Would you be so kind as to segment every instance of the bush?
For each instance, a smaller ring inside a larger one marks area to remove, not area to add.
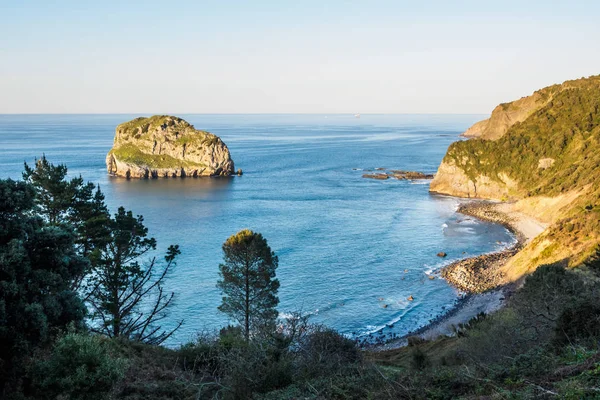
[[[556,325],[555,334],[555,343],[559,345],[590,339],[600,339],[600,304],[592,299],[584,299],[566,308],[559,317]]]
[[[108,341],[100,337],[83,334],[69,333],[58,340],[47,360],[39,361],[33,368],[33,385],[37,390],[38,398],[44,398],[53,399],[60,395],[72,399],[105,399],[112,388],[124,375],[126,365],[123,359],[113,358],[108,349]]]
[[[287,356],[273,357],[273,352],[267,343],[259,342],[250,342],[244,346],[221,350],[220,358],[222,386],[225,392],[225,398],[240,399],[248,399],[252,393],[264,393],[282,388],[292,383],[293,376],[291,358]]]
[[[508,372],[512,378],[516,380],[522,379],[525,377],[534,378],[543,376],[553,369],[557,361],[557,357],[553,355],[550,348],[539,346],[533,348],[527,352],[516,356],[513,360]]]
[[[361,361],[361,353],[353,340],[349,339],[332,329],[321,327],[315,327],[313,332],[303,337],[299,343],[297,353],[299,374],[306,378],[311,377],[322,376],[335,373],[344,367]]]
[[[208,370],[215,373],[219,370],[219,352],[220,350],[217,341],[209,337],[203,336],[199,336],[196,341],[182,345],[177,351],[177,358],[183,370],[187,371],[198,372],[204,370]]]
[[[423,370],[429,366],[430,362],[428,356],[422,351],[420,347],[414,346],[411,350],[411,367],[416,370]]]

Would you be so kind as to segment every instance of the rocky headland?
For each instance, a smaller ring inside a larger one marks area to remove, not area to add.
[[[543,264],[558,263],[567,266],[576,266],[588,258],[600,243],[600,76],[593,76],[547,87],[516,101],[502,104],[495,108],[490,118],[475,124],[462,135],[470,139],[456,142],[450,146],[429,188],[432,193],[472,199],[461,206],[458,211],[479,219],[502,224],[516,236],[516,243],[501,251],[456,261],[442,269],[441,276],[464,293],[454,307],[431,323],[403,337],[387,341],[383,339],[373,344],[377,349],[384,350],[406,345],[411,334],[426,339],[455,334],[457,328],[482,312],[489,313],[501,307],[516,288],[522,278]]]
[[[234,164],[227,146],[219,137],[208,132],[197,130],[190,124],[181,118],[170,116],[154,116],[147,118],[141,117],[117,126],[113,146],[107,155],[106,162],[108,173],[112,175],[127,178],[158,178],[181,177],[219,176],[234,175]],[[236,172],[241,175],[241,169]]]
[[[462,135],[471,138],[451,144],[430,185],[430,192],[465,198],[491,200],[498,202],[472,212],[476,217],[502,223],[515,232],[527,231],[535,235],[515,248],[501,254],[489,255],[463,262],[464,266],[449,268],[446,273],[447,279],[464,290],[481,291],[498,284],[515,281],[536,269],[539,265],[560,262],[573,267],[586,259],[600,242],[600,76],[592,76],[540,89],[530,96],[496,106],[489,119],[476,123]],[[501,213],[518,216],[515,221],[502,221]],[[490,264],[501,265],[496,268],[483,268]],[[473,285],[465,283],[469,280],[479,281]]]

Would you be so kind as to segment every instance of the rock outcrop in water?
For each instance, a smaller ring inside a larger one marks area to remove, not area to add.
[[[433,179],[434,175],[432,174],[428,174],[416,171],[392,170],[386,172],[368,173],[362,175],[363,178],[373,179],[380,180],[386,180],[390,178],[394,178],[400,180],[412,180]],[[385,171],[387,168],[376,168],[376,171]]]
[[[109,152],[106,159],[107,170],[112,175],[128,178],[190,177],[209,176],[225,176],[234,174],[234,164],[228,148],[220,138],[208,132],[197,130],[190,124],[181,118],[170,116],[154,116],[147,118],[141,117],[117,126],[113,147]]]

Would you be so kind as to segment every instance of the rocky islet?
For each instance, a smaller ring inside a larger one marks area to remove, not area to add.
[[[193,125],[178,117],[164,116],[141,117],[118,125],[116,129],[114,143],[106,158],[107,173],[118,177],[147,179],[156,178],[216,176],[242,175],[241,168],[236,172],[228,147],[219,137],[208,132],[195,129]]]

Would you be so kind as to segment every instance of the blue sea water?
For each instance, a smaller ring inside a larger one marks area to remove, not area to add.
[[[365,169],[384,168],[435,172],[448,146],[481,115],[362,115],[359,119],[351,115],[180,115],[198,128],[210,131],[221,137],[229,147],[237,168],[245,170],[242,177],[132,181],[107,176],[104,159],[113,142],[115,126],[139,115],[0,115],[0,178],[20,178],[24,161],[31,163],[44,153],[52,163],[66,163],[71,175],[80,174],[87,180],[99,183],[112,210],[121,205],[142,216],[163,252],[170,244],[179,244],[182,254],[168,281],[168,288],[177,294],[168,324],[184,318],[184,325],[171,339],[170,345],[187,342],[200,330],[213,330],[228,323],[226,316],[217,311],[221,296],[216,288],[222,243],[232,234],[246,227],[262,233],[279,257],[280,313],[300,311],[311,314],[313,322],[322,323],[356,337],[379,331],[401,335],[420,327],[449,309],[460,294],[441,279],[429,279],[428,275],[453,260],[497,250],[515,240],[505,228],[456,214],[458,199],[429,194],[427,181],[370,180],[362,178]],[[449,256],[442,260],[435,255],[442,250]]]

